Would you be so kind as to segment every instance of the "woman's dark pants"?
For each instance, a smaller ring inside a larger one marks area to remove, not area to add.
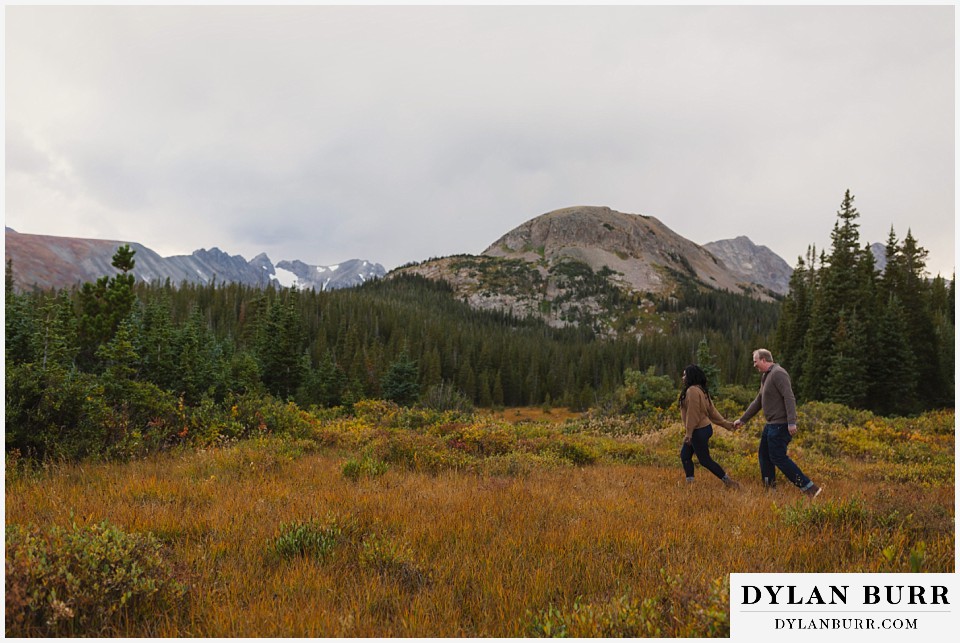
[[[793,437],[789,433],[788,424],[765,424],[758,449],[759,464],[763,481],[766,486],[771,486],[775,485],[776,469],[779,468],[791,483],[802,489],[809,485],[810,480],[787,455],[787,447]]]
[[[726,475],[722,467],[712,459],[710,455],[708,442],[713,433],[713,428],[709,424],[703,428],[694,429],[691,444],[684,443],[680,453],[681,462],[687,478],[693,478],[694,472],[693,454],[697,456],[699,463],[722,480]]]

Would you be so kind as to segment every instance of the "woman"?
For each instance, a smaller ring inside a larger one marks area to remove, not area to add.
[[[696,454],[699,463],[724,482],[727,487],[739,489],[739,484],[730,478],[719,464],[712,459],[709,452],[709,440],[713,433],[711,420],[729,430],[734,430],[734,424],[722,417],[714,406],[708,392],[707,378],[702,369],[695,365],[689,365],[684,370],[682,377],[683,388],[679,398],[681,417],[685,430],[684,442],[680,452],[680,456],[688,484],[694,482],[694,472],[693,455]]]

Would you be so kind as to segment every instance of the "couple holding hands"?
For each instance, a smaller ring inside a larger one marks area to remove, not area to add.
[[[821,488],[812,482],[787,455],[787,446],[798,430],[795,398],[788,372],[773,361],[772,354],[766,348],[753,351],[753,365],[761,374],[760,389],[757,396],[737,421],[729,422],[715,409],[709,394],[706,376],[700,367],[691,364],[684,369],[682,380],[683,387],[679,399],[681,419],[685,429],[685,435],[680,457],[688,482],[694,482],[693,455],[697,456],[699,463],[724,482],[728,487],[739,488],[739,484],[728,476],[721,466],[712,459],[709,452],[709,439],[713,434],[712,421],[729,430],[738,429],[762,409],[766,420],[759,444],[758,454],[760,470],[765,488],[772,489],[776,484],[776,470],[778,469],[807,496],[814,497],[820,494]]]

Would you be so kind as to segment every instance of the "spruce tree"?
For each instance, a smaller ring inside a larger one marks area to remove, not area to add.
[[[864,329],[855,312],[842,311],[832,339],[833,346],[829,361],[827,380],[824,384],[824,398],[828,401],[842,404],[849,407],[862,408],[866,400],[870,381],[866,362],[867,350]]]
[[[106,276],[100,278],[94,283],[88,282],[83,284],[80,293],[80,303],[81,313],[78,323],[79,361],[83,367],[93,370],[99,368],[96,355],[100,347],[111,340],[120,323],[130,315],[136,302],[136,296],[133,289],[135,278],[131,272],[135,265],[134,257],[135,253],[127,244],[119,247],[113,256],[112,265],[121,273],[112,277]]]
[[[708,390],[714,395],[719,391],[720,385],[720,370],[716,363],[716,357],[710,352],[710,348],[705,337],[703,337],[698,345],[696,353],[696,363],[703,371],[707,378]]]
[[[416,402],[419,396],[419,373],[417,365],[406,352],[402,352],[397,359],[389,367],[383,379],[382,388],[385,399],[391,400],[402,406],[407,406]]]
[[[882,415],[903,414],[917,410],[916,393],[917,380],[914,358],[909,346],[907,330],[907,317],[897,295],[891,292],[881,308],[878,321],[877,344],[880,348],[876,353],[872,374],[872,410]]]
[[[788,293],[783,301],[775,335],[774,346],[778,360],[784,368],[790,372],[793,381],[799,383],[803,378],[804,342],[810,323],[816,275],[816,262],[815,246],[809,246],[807,252],[809,268],[803,257],[798,257],[797,266],[791,275]]]

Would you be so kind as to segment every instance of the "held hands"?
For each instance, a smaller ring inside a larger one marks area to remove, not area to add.
[[[740,420],[739,419],[733,422],[735,430],[736,429],[740,429],[743,425],[744,423]]]

